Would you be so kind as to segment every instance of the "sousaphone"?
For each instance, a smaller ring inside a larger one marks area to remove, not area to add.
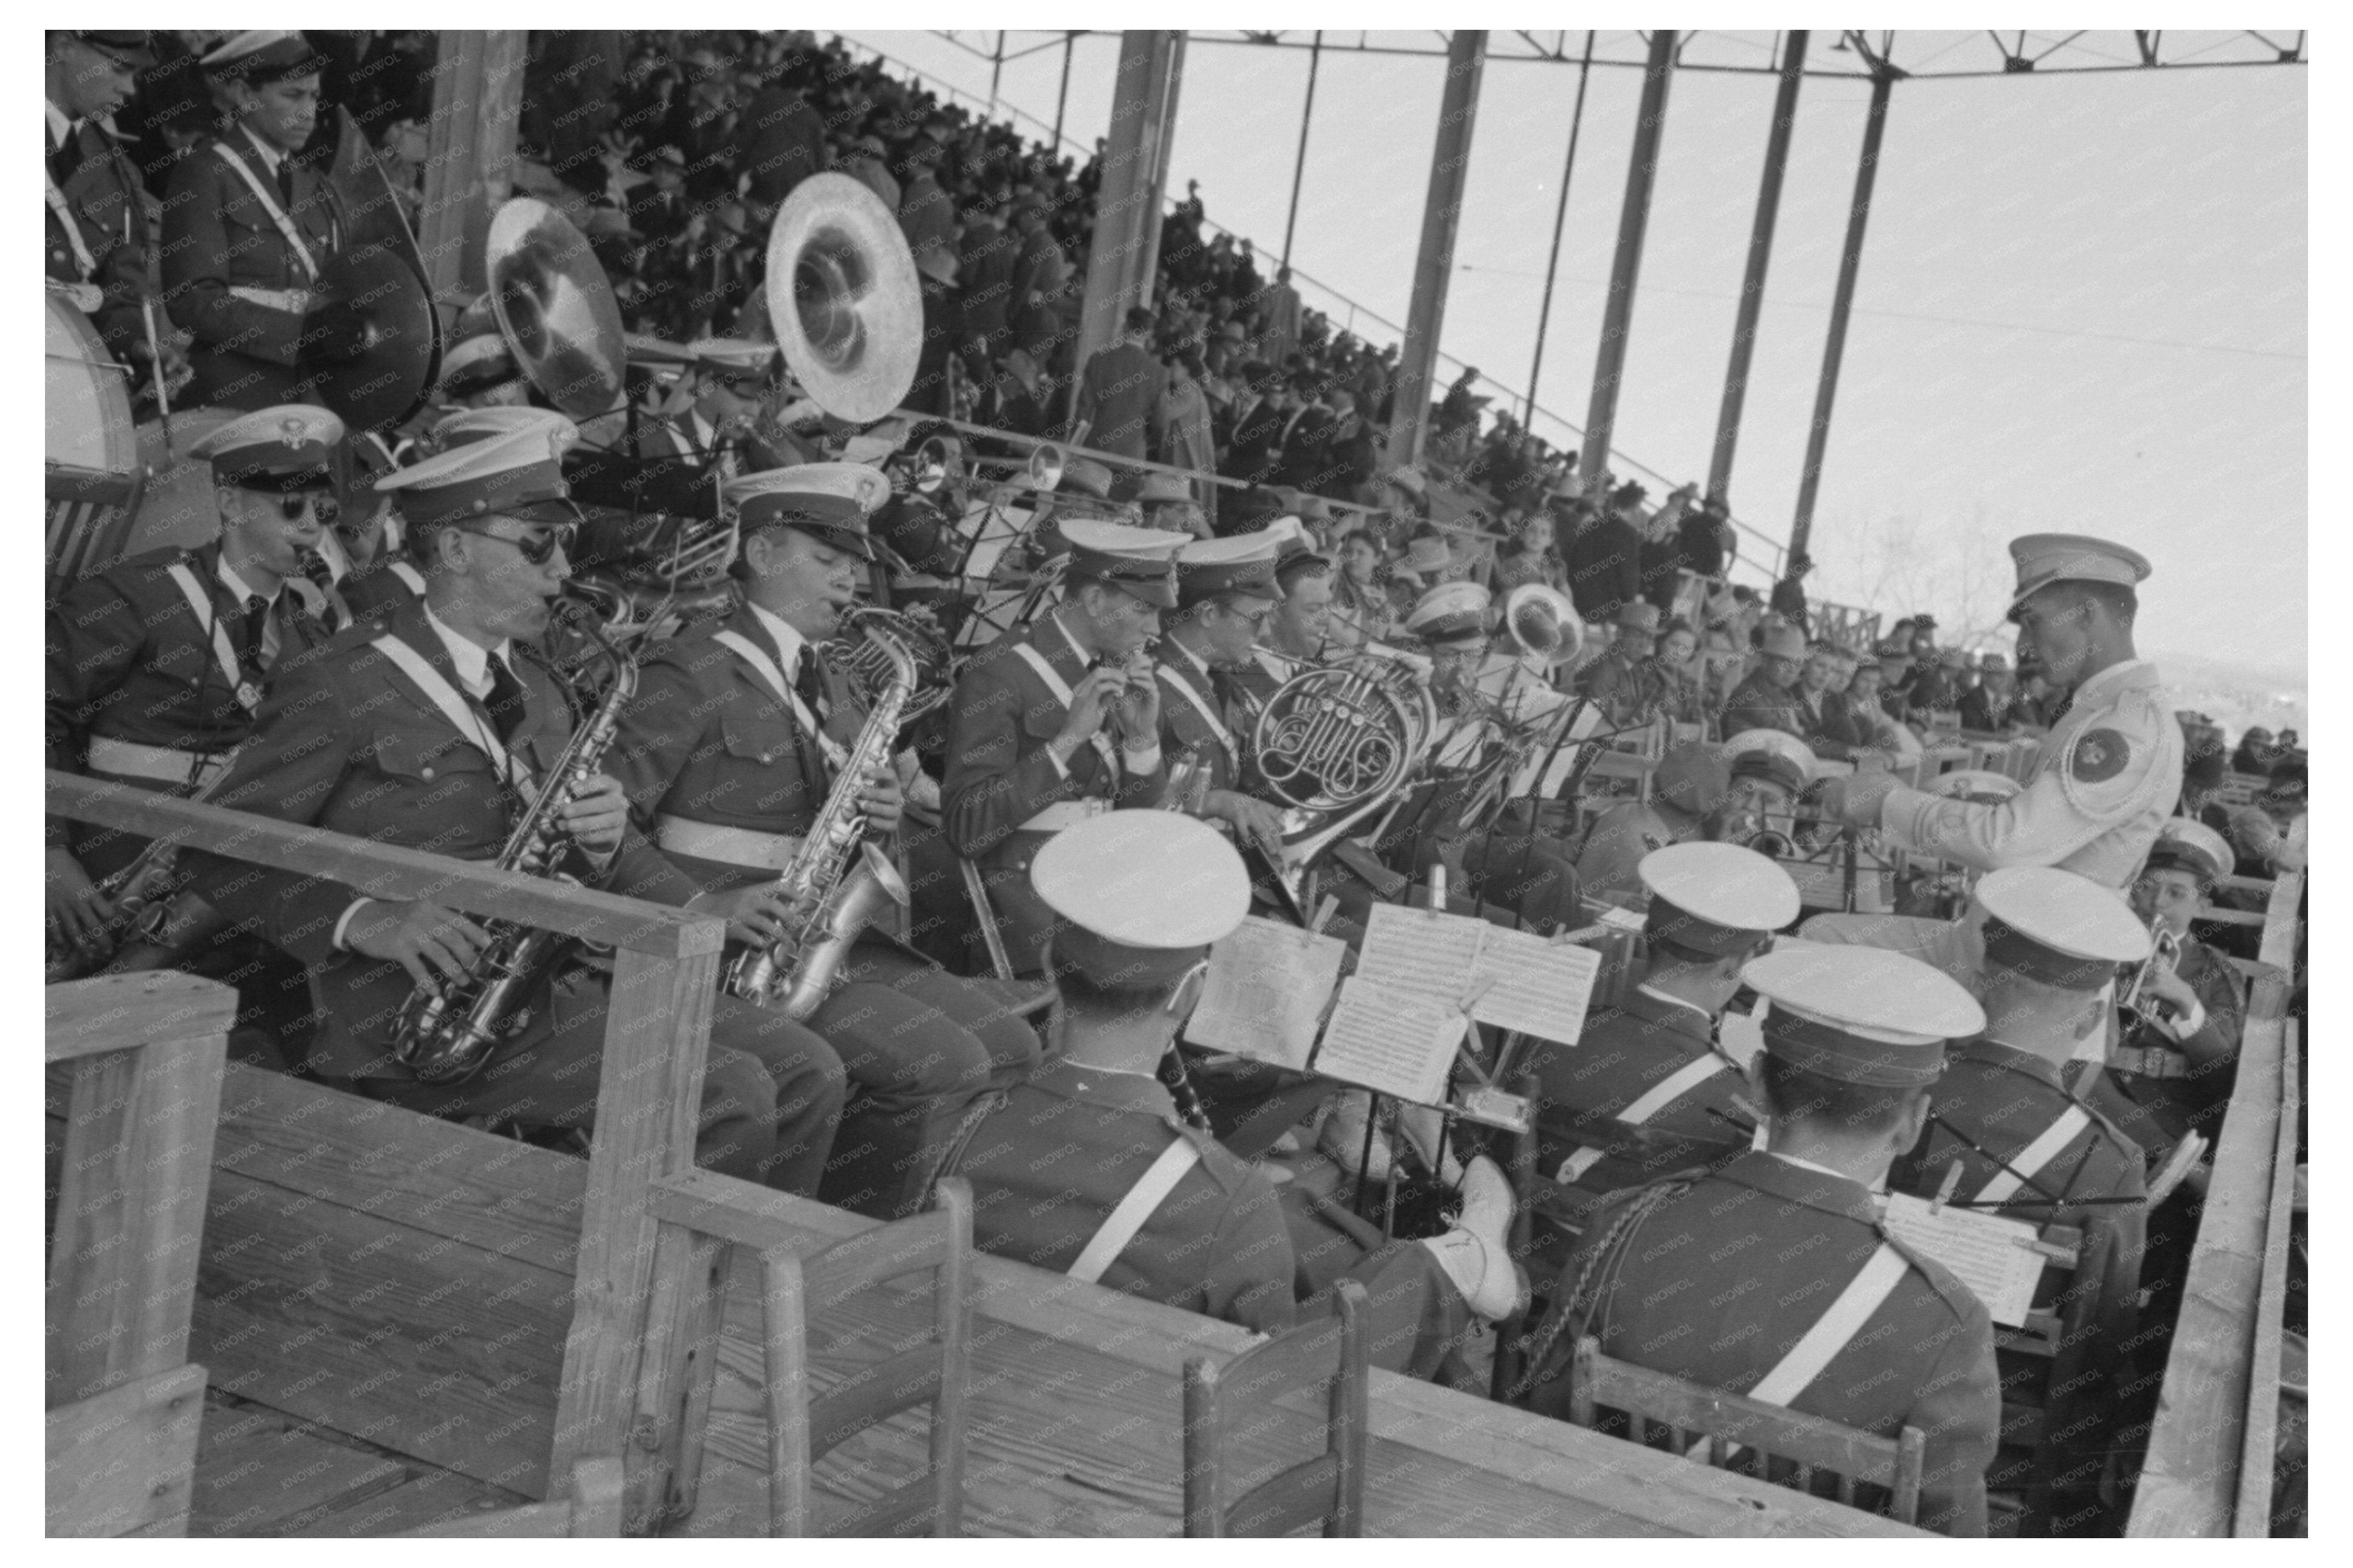
[[[578,422],[614,410],[622,397],[627,353],[617,299],[586,236],[557,209],[538,198],[516,197],[504,204],[491,219],[486,257],[491,307],[500,329],[525,377],[558,409]]]
[[[922,300],[913,255],[894,215],[871,189],[845,174],[819,174],[796,184],[778,213],[769,237],[765,286],[770,318],[787,366],[818,407],[838,420],[863,426],[895,411],[913,384],[923,334]]]

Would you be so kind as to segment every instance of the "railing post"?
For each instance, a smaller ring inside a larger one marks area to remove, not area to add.
[[[475,293],[486,287],[485,249],[491,209],[510,194],[525,62],[526,33],[520,31],[444,30],[439,33],[423,200],[419,214],[419,247],[435,297],[454,292]]]

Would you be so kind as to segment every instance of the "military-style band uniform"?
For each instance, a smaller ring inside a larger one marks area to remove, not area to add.
[[[1161,686],[1160,743],[1164,759],[1172,765],[1187,755],[1208,773],[1207,789],[1251,792],[1249,764],[1250,734],[1255,719],[1241,696],[1240,679],[1253,672],[1263,674],[1257,657],[1237,669],[1215,669],[1171,634],[1161,640],[1156,673]],[[1187,609],[1220,595],[1233,595],[1271,605],[1283,597],[1275,579],[1277,555],[1274,539],[1260,532],[1218,540],[1187,542],[1176,555],[1179,608]]]
[[[820,654],[779,617],[746,601],[723,621],[658,645],[641,668],[638,693],[624,711],[609,767],[629,795],[637,819],[663,857],[704,892],[774,882],[799,850],[867,717],[863,703]],[[835,1205],[892,1217],[919,1206],[946,1139],[967,1106],[993,1081],[1008,1084],[1037,1062],[1036,1033],[983,993],[870,926],[839,972],[838,988],[807,1022],[839,1055],[855,1093],[818,1195]],[[836,546],[868,554],[863,510],[888,490],[879,471],[860,465],[824,464],[768,471],[730,483],[726,504],[740,508],[747,531],[786,520]]]
[[[979,868],[1015,974],[1037,973],[1039,945],[1057,923],[1029,887],[1029,863],[1055,833],[1114,807],[1156,805],[1167,784],[1166,762],[1155,737],[1149,751],[1123,751],[1104,731],[1062,763],[1048,749],[1068,715],[1068,698],[1093,663],[1073,642],[1059,608],[976,654],[960,672],[954,695],[943,803],[943,829],[950,848]],[[1067,581],[1103,581],[1166,609],[1176,605],[1173,556],[1182,540],[1165,532],[1068,519],[1060,525],[1071,544]]]
[[[111,353],[122,363],[132,363],[132,346],[148,342],[140,300],[149,292],[149,226],[139,174],[112,134],[90,120],[69,121],[50,104],[45,178],[44,255],[46,278],[59,284],[86,286],[97,291],[99,304],[87,313]],[[143,67],[153,63],[143,31],[78,34],[93,47]],[[159,312],[156,331],[169,329]]]
[[[300,161],[264,147],[255,133],[241,125],[199,143],[173,171],[164,205],[162,275],[171,319],[194,336],[187,403],[250,409],[305,399],[308,385],[297,368],[304,316],[318,273],[343,246],[345,227],[340,197],[326,179]],[[256,82],[302,75],[319,66],[298,32],[228,60],[206,56],[206,69],[216,75],[235,71]]]

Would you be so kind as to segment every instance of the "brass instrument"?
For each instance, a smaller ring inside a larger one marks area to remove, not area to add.
[[[1570,598],[1543,583],[1526,583],[1509,591],[1503,606],[1502,631],[1522,656],[1534,658],[1555,669],[1576,661],[1583,647],[1584,626]]]
[[[950,697],[955,675],[952,647],[927,610],[902,611],[861,605],[844,614],[836,636],[819,646],[819,651],[871,709],[879,707],[896,672],[893,654],[903,651],[913,660],[915,675],[913,693],[902,703],[902,726],[938,710]],[[863,635],[871,628],[884,635],[874,638]]]
[[[554,406],[575,420],[584,421],[617,409],[623,396],[628,351],[617,297],[586,236],[555,208],[533,197],[516,197],[502,205],[491,221],[486,258],[491,306],[499,330],[524,375]]]
[[[1256,767],[1271,794],[1284,805],[1282,864],[1267,868],[1303,919],[1304,872],[1316,858],[1388,804],[1407,783],[1437,731],[1437,716],[1426,682],[1407,661],[1388,652],[1366,650],[1345,663],[1304,669],[1271,695],[1252,731],[1251,749]]]
[[[116,936],[111,952],[80,948],[52,931],[45,952],[45,984],[53,984],[81,978],[106,965],[111,956],[135,942],[151,942],[172,910],[171,894],[176,882],[179,846],[152,839],[132,861],[95,883],[97,891],[112,901],[115,912],[108,929]]]
[[[438,376],[442,346],[438,321],[424,276],[396,245],[372,241],[352,246],[328,258],[311,289],[311,300],[305,315],[304,350],[297,367],[311,384],[314,400],[338,416],[352,432],[389,430],[421,408]],[[364,348],[353,357],[331,360],[312,356],[308,324],[330,316],[355,318],[364,331]]]
[[[765,295],[772,324],[787,366],[811,400],[834,418],[863,426],[893,413],[913,384],[923,333],[922,299],[913,256],[896,216],[870,188],[845,174],[819,174],[803,180],[788,194],[771,227],[766,256]]]
[[[466,974],[435,988],[414,988],[394,1023],[394,1056],[423,1082],[460,1083],[480,1071],[516,1026],[515,1007],[555,960],[567,937],[512,920],[481,920],[490,939]],[[606,638],[579,601],[566,597],[554,605],[558,618],[598,646],[612,667],[612,679],[586,721],[576,728],[533,803],[512,831],[495,864],[501,869],[548,877],[575,843],[556,819],[598,771],[617,732],[620,712],[638,687],[638,662]]]
[[[890,860],[865,836],[866,817],[858,799],[871,775],[890,765],[896,737],[919,679],[913,658],[883,626],[869,619],[861,629],[890,666],[890,674],[810,830],[771,890],[793,907],[788,930],[769,945],[740,952],[724,968],[720,984],[727,994],[762,1007],[778,1007],[795,1021],[807,1018],[824,1003],[851,943],[888,901],[905,906],[909,890]]]
[[[2157,974],[2173,975],[2178,970],[2182,950],[2182,939],[2163,922],[2153,922],[2152,950],[2116,1000],[2121,1038],[2128,1041],[2147,1025],[2157,1021],[2157,1000],[2149,988]]]

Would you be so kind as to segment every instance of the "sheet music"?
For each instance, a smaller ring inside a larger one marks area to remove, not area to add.
[[[2038,1232],[2024,1221],[1950,1206],[1932,1213],[1930,1201],[1896,1193],[1888,1196],[1884,1222],[1889,1233],[1944,1265],[1980,1300],[1996,1323],[2022,1327],[2046,1258],[2032,1247]]]
[[[1430,998],[1452,1010],[1472,984],[1482,938],[1491,928],[1482,919],[1377,903],[1370,910],[1366,933],[1356,963],[1356,973],[1388,989]]]
[[[1410,1102],[1427,1105],[1442,1105],[1450,1069],[1467,1026],[1462,1013],[1428,998],[1382,986],[1359,975],[1345,980],[1314,1062],[1316,1072]]]
[[[1476,1020],[1562,1044],[1577,1043],[1601,964],[1599,951],[1581,945],[1556,943],[1544,936],[1489,925],[1482,933],[1479,959],[1473,973],[1472,987],[1493,980],[1472,1008]]]
[[[1580,749],[1577,743],[1585,740],[1601,727],[1602,714],[1599,705],[1588,703],[1569,723],[1565,740],[1557,752],[1546,764],[1543,779],[1535,793],[1546,799],[1556,798],[1574,767]]]
[[[1304,1068],[1314,1046],[1318,1021],[1337,981],[1346,946],[1341,940],[1253,916],[1227,937],[1214,943],[1200,1001],[1185,1026],[1185,1038],[1191,1044],[1292,1068]]]

